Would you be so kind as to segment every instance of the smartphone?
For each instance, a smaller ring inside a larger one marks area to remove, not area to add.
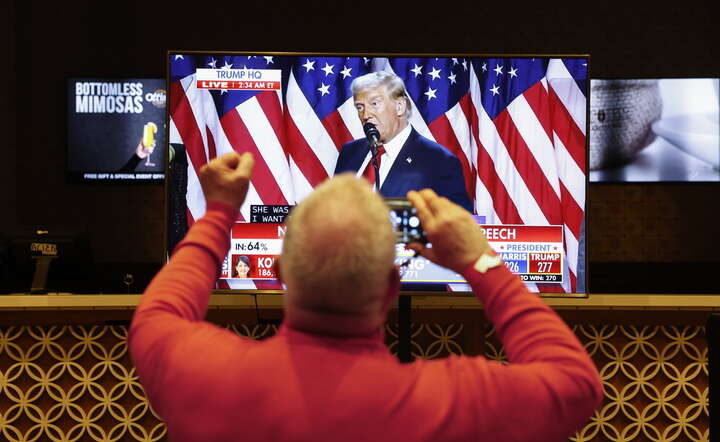
[[[421,225],[419,217],[417,215],[416,210],[407,198],[386,198],[384,199],[390,210],[390,218],[396,234],[396,243],[401,243],[408,244],[413,242],[417,242],[424,245],[428,243],[426,234]]]

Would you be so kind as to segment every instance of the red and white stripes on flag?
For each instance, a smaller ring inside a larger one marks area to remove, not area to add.
[[[586,188],[586,147],[585,136],[586,97],[560,59],[549,60],[547,75],[513,100],[494,120],[489,117],[480,103],[483,92],[471,72],[471,103],[470,116],[475,156],[473,161],[477,170],[477,190],[476,207],[478,211],[493,214],[488,220],[491,224],[563,225],[568,282],[561,287],[545,284],[541,291],[576,291],[579,256],[578,248],[584,216]]]

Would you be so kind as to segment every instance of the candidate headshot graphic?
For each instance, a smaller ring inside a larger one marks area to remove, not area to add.
[[[233,259],[232,275],[233,278],[247,278],[251,271],[251,267],[249,257],[244,255],[234,255],[232,259]]]
[[[447,198],[468,210],[473,211],[472,203],[467,193],[461,164],[457,157],[446,148],[420,135],[409,123],[412,106],[404,84],[401,78],[391,72],[379,71],[358,77],[351,83],[351,90],[359,119],[363,125],[370,123],[376,127],[379,134],[379,146],[377,152],[379,193],[386,197],[405,197],[408,191],[432,188],[437,194]],[[334,174],[351,171],[366,176],[371,183],[375,183],[375,175],[372,163],[372,154],[368,140],[364,138],[343,144],[337,161]]]

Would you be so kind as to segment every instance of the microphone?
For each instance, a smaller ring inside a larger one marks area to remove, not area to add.
[[[372,123],[368,122],[363,125],[363,129],[366,135],[366,137],[370,145],[373,150],[377,147],[380,141],[380,134],[376,126]]]

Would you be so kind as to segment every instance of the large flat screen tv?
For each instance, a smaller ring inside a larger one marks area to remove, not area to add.
[[[121,78],[75,77],[66,79],[67,109],[67,156],[66,172],[71,182],[150,182],[163,183],[165,176],[165,147],[166,85],[164,78]]]
[[[281,251],[285,216],[321,182],[343,168],[361,175],[369,158],[365,134],[350,87],[355,78],[375,71],[387,71],[403,80],[410,101],[409,133],[386,174],[380,171],[382,196],[402,198],[414,175],[430,174],[455,183],[452,199],[470,209],[509,268],[520,276],[534,293],[568,296],[586,293],[584,230],[587,184],[588,55],[416,54],[353,54],[213,52],[169,51],[167,55],[168,91],[168,254],[206,209],[196,171],[209,160],[228,151],[252,151],[257,161],[247,200],[239,212],[217,289],[239,291],[283,290],[272,271],[272,262]],[[460,275],[438,267],[419,257],[403,268],[403,288],[414,291],[466,291],[470,289]],[[424,166],[422,154],[412,150],[415,144],[439,146],[452,161],[430,167]],[[350,167],[349,152],[338,166],[341,151],[354,148],[356,164]],[[398,245],[397,262],[402,263],[411,253]],[[397,178],[390,177],[400,170],[411,171]]]

